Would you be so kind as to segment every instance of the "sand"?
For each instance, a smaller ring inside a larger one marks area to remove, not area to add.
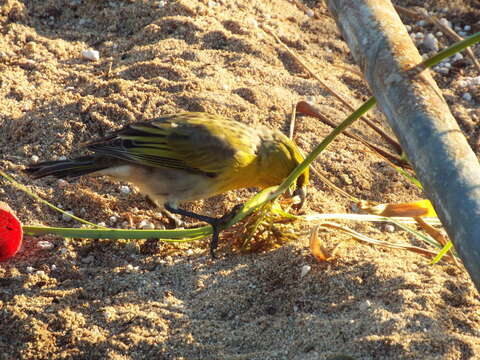
[[[177,246],[150,241],[63,239],[55,236],[25,237],[22,249],[14,258],[0,264],[0,359],[333,359],[342,354],[357,359],[480,359],[480,298],[466,272],[445,260],[432,267],[428,258],[410,252],[361,244],[333,231],[319,234],[329,250],[340,243],[334,261],[317,263],[308,249],[309,224],[297,225],[295,241],[246,254],[231,249],[235,231],[222,237],[218,261],[208,256],[208,240]],[[316,104],[322,113],[338,123],[350,113],[301,68],[272,37],[261,30],[260,25],[267,25],[320,76],[356,107],[369,97],[369,91],[324,4],[309,0],[305,3],[317,16],[310,16],[291,2],[278,0],[160,1],[119,1],[63,0],[30,1],[6,0],[0,8],[0,102],[0,167],[47,200],[90,221],[120,228],[146,220],[171,229],[172,225],[132,186],[105,178],[64,183],[53,179],[31,180],[20,171],[33,160],[49,160],[80,153],[81,144],[127,124],[178,111],[208,111],[254,125],[259,124],[287,131],[292,104],[305,99]],[[399,202],[422,198],[421,193],[361,144],[341,135],[314,163],[331,181],[356,197],[379,202]],[[474,151],[479,152],[480,93],[471,89],[472,101],[463,99],[462,79],[479,75],[466,59],[453,64],[449,74],[433,73]],[[79,226],[1,180],[0,199],[10,204],[24,224]],[[306,213],[351,213],[353,204],[313,176]],[[473,26],[471,32],[479,30],[480,9],[466,0],[426,2],[425,6],[456,24]],[[331,130],[314,118],[298,117],[294,141],[307,153]],[[188,209],[218,216],[253,194],[249,189],[186,205]],[[394,242],[416,242],[403,230],[386,231],[384,225],[346,223],[350,227],[373,238]],[[352,130],[379,146],[387,147],[383,141],[361,122]],[[89,61],[80,55],[88,47],[100,51],[100,61]],[[416,24],[414,19],[404,18],[414,32],[437,32],[430,27]],[[375,123],[390,132],[381,114],[376,110],[369,115]],[[39,247],[40,240],[52,243],[53,249]],[[300,273],[306,264],[312,268],[303,278]],[[418,5],[425,2],[399,1],[403,5]],[[120,190],[123,185],[132,188],[130,195]],[[450,41],[441,35],[439,41],[445,46]]]

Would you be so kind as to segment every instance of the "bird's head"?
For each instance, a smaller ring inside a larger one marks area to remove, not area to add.
[[[262,180],[264,186],[278,185],[301,163],[304,161],[304,157],[299,149],[294,142],[284,135],[276,132],[272,142],[267,147],[266,153],[261,162],[264,169],[262,172],[264,176]],[[300,210],[304,204],[307,193],[307,188],[309,181],[309,168],[307,168],[296,180],[291,186],[288,192],[290,196],[299,196],[299,202],[294,206],[296,210]]]

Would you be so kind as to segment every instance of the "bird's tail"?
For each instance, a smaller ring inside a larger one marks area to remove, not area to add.
[[[109,167],[107,163],[99,158],[94,156],[85,156],[70,160],[50,161],[34,164],[30,164],[24,171],[35,179],[49,176],[53,176],[57,178],[68,178],[77,177],[98,171]]]

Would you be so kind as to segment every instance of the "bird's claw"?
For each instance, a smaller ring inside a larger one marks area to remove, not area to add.
[[[238,212],[243,206],[245,204],[237,204],[226,214],[219,218],[214,218],[210,224],[213,230],[212,237],[210,244],[210,254],[213,259],[216,259],[215,251],[218,246],[219,235],[224,226],[235,217]]]

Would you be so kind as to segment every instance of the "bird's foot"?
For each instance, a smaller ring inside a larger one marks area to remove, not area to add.
[[[218,246],[219,234],[223,227],[235,217],[238,212],[243,206],[245,204],[237,204],[226,214],[219,218],[212,218],[213,222],[209,223],[212,226],[213,232],[210,244],[210,254],[212,258],[216,259],[215,251]]]
[[[243,205],[243,204],[236,205],[233,209],[223,216],[219,218],[215,218],[203,215],[198,214],[182,209],[175,207],[170,204],[166,203],[164,208],[170,213],[186,216],[205,222],[212,226],[213,233],[210,244],[210,253],[212,258],[216,259],[215,251],[218,246],[219,234],[225,225],[232,219],[233,219]]]

